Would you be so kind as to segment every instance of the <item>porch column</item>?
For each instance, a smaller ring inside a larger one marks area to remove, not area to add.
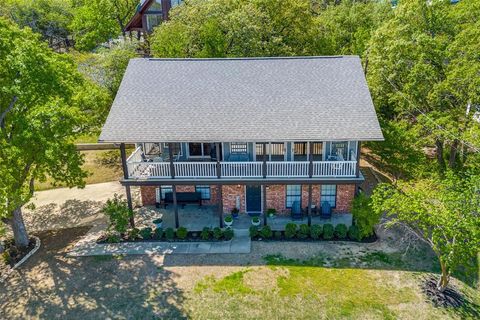
[[[267,185],[262,185],[263,199],[262,198],[263,204],[263,209],[264,225],[267,225],[267,200],[266,202],[267,194]]]
[[[128,168],[126,160],[127,158],[126,156],[125,143],[121,143],[120,146],[120,150],[122,163],[122,167],[124,175],[124,179],[127,180],[129,177]],[[129,210],[133,212],[133,208],[130,185],[129,187],[128,184],[126,187],[125,185],[127,202]],[[133,229],[135,227],[135,223],[133,215],[129,218],[130,225]]]
[[[312,185],[311,182],[308,186],[308,203],[307,212],[308,226],[311,226],[311,216],[312,196]],[[308,175],[309,173],[309,178],[312,178],[313,174],[313,148],[310,147],[310,143],[308,143],[309,149],[308,147],[309,155],[308,153],[309,161],[309,170]]]
[[[216,168],[217,178],[221,179],[221,173],[220,156],[220,145],[217,141],[217,143],[215,143],[216,155],[217,162],[216,164]]]
[[[177,200],[176,185],[173,184],[172,186],[173,204],[174,208],[175,222],[175,227],[178,228],[179,228],[179,220],[178,211]]]
[[[360,164],[361,146],[361,141],[358,141],[357,151],[356,158],[357,163],[356,164],[356,177],[358,178],[360,174]]]
[[[175,168],[173,160],[173,150],[172,152],[173,147],[173,143],[168,143],[169,150],[170,164],[170,168],[171,178],[174,179],[175,177]]]
[[[221,185],[217,185],[217,194],[218,206],[219,222],[220,228],[223,228],[223,222],[224,224],[223,217],[223,202],[222,187]]]
[[[266,178],[267,173],[266,152],[266,144],[264,141],[263,146],[263,155],[262,162],[263,160],[262,169],[262,174],[263,178]]]

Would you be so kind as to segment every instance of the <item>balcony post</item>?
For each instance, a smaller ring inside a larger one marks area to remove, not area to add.
[[[313,148],[309,148],[309,155],[308,153],[309,163],[308,172],[309,178],[312,178],[313,174],[313,153],[311,149]]]
[[[178,228],[179,228],[179,222],[178,209],[177,200],[176,185],[174,184],[173,183],[172,188],[173,204],[174,208],[175,222],[175,227]]]
[[[307,212],[308,226],[311,226],[311,216],[312,198],[312,184],[309,184],[308,187],[308,205]]]
[[[121,143],[120,145],[120,149],[122,164],[123,171],[124,175],[124,179],[128,179],[129,177],[128,168],[126,160],[127,158],[126,156],[125,143]],[[125,186],[126,192],[126,196],[128,208],[133,212],[133,206],[130,186],[126,185],[128,186]],[[130,225],[133,229],[135,227],[135,223],[133,215],[132,215],[129,220]]]
[[[220,228],[223,228],[224,224],[223,217],[223,200],[222,189],[222,185],[217,185],[217,190],[218,206],[219,224]]]
[[[262,169],[262,174],[263,178],[266,178],[267,174],[267,170],[266,153],[266,144],[264,141],[263,146],[263,157],[262,162],[263,160]]]
[[[216,168],[217,178],[221,179],[221,172],[220,155],[220,149],[219,145],[221,145],[217,142],[216,144],[215,142],[216,156],[217,161],[216,166]]]
[[[168,143],[169,150],[170,164],[171,178],[174,179],[175,177],[175,169],[173,161],[173,150],[172,152],[173,147],[173,143]]]
[[[356,158],[357,163],[356,164],[356,177],[358,178],[360,175],[360,163],[361,145],[361,141],[358,141],[357,151]]]
[[[262,185],[262,192],[263,192],[262,196],[263,206],[263,210],[264,224],[266,227],[267,223],[267,185]]]

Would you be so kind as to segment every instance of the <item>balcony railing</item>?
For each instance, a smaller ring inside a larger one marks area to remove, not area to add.
[[[356,173],[357,161],[313,161],[310,170],[310,161],[267,161],[265,167],[263,161],[239,162],[231,162],[221,161],[217,169],[217,162],[173,162],[174,177],[179,179],[194,178],[221,178],[309,178],[310,176],[314,178],[325,177],[355,177]],[[141,150],[137,149],[127,160],[128,177],[132,179],[145,179],[152,178],[159,179],[166,178],[164,179],[172,178],[172,166],[170,162],[148,162],[141,158]]]

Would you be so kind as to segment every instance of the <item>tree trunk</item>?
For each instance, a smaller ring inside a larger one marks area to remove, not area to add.
[[[446,167],[444,159],[443,145],[443,141],[439,139],[437,139],[435,140],[436,150],[437,162],[441,171],[443,172],[444,171]]]
[[[450,149],[449,166],[451,168],[453,168],[455,165],[456,161],[456,157],[457,151],[459,144],[459,140],[457,139],[455,139],[452,144]]]
[[[449,283],[450,277],[449,273],[444,263],[440,260],[441,272],[441,276],[438,282],[437,283],[437,290],[440,290],[438,291],[443,292],[447,287]]]
[[[13,211],[12,217],[10,219],[10,225],[12,229],[14,235],[15,245],[18,247],[27,247],[29,243],[29,238],[25,226],[22,215],[21,206]]]
[[[2,254],[5,250],[3,243],[3,242],[0,241],[0,254]]]

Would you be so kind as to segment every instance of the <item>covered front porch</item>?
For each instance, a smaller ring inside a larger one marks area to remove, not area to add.
[[[179,226],[183,226],[190,231],[200,231],[205,227],[213,228],[220,226],[220,219],[217,206],[209,206],[185,205],[185,207],[178,209]],[[152,221],[157,218],[163,218],[163,228],[176,228],[175,223],[175,213],[173,207],[161,208],[157,208],[154,206],[146,206],[139,209],[136,215],[136,220],[139,227],[146,226],[153,226]],[[352,223],[352,214],[346,213],[335,213],[328,219],[324,219],[317,215],[311,216],[311,224],[331,224],[335,226],[338,224],[345,224],[348,228]],[[307,215],[301,220],[293,220],[289,215],[277,215],[272,218],[267,218],[267,223],[274,231],[278,230],[283,231],[288,223],[307,224],[308,220]],[[235,229],[248,229],[251,225],[251,217],[245,213],[241,213],[234,221],[232,227]],[[263,216],[261,216],[261,221],[263,226]]]

